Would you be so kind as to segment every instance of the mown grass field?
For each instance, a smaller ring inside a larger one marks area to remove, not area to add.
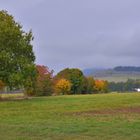
[[[106,80],[110,82],[125,82],[129,79],[131,79],[135,80],[140,79],[140,74],[139,76],[135,75],[131,76],[127,75],[120,75],[116,76],[112,75],[113,76],[107,76],[97,77],[94,79]]]
[[[130,94],[111,94],[89,95],[63,96],[51,97],[47,97],[35,98],[27,100],[9,101],[4,101],[0,102],[0,140],[140,140],[140,94],[136,93],[132,93]]]

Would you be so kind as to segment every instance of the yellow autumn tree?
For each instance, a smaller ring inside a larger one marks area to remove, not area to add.
[[[103,80],[95,80],[95,88],[96,92],[100,92],[103,93],[104,91],[104,93],[108,92],[108,82]]]
[[[61,94],[62,95],[69,94],[71,89],[71,85],[73,84],[69,83],[71,82],[65,79],[60,79],[56,84],[55,89],[56,93],[60,95]]]

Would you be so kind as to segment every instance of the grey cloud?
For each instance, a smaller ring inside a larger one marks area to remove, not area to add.
[[[11,14],[15,16],[16,20],[22,23],[25,30],[32,28],[35,38],[34,43],[34,50],[37,57],[36,62],[40,64],[44,64],[57,71],[63,68],[68,67],[77,67],[81,68],[92,67],[112,67],[118,65],[140,65],[139,59],[140,45],[140,8],[139,10],[140,0],[38,0],[34,1],[32,0],[28,1],[18,0],[8,1],[0,0],[0,8],[8,10]]]

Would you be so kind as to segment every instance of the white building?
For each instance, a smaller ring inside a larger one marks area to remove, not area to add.
[[[134,89],[138,92],[140,92],[140,88],[136,88]]]

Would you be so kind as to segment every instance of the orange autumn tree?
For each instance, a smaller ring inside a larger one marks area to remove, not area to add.
[[[69,94],[71,89],[71,85],[73,84],[69,83],[71,82],[65,79],[61,79],[56,83],[55,88],[56,93],[60,95],[61,94],[62,95]]]
[[[4,89],[3,88],[5,87],[5,85],[0,79],[0,91]]]
[[[108,92],[108,82],[103,80],[95,80],[95,91],[99,93],[104,93]]]
[[[43,65],[37,65],[36,67],[37,71],[38,75],[37,73],[36,88],[36,95],[40,96],[51,95],[53,91],[53,84],[52,80],[53,76],[53,70],[49,70],[49,68]]]

